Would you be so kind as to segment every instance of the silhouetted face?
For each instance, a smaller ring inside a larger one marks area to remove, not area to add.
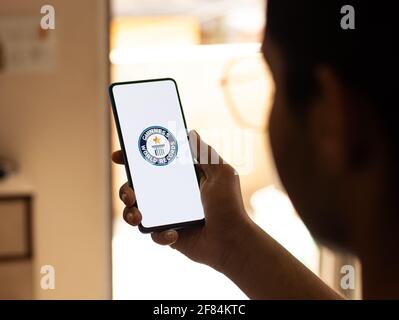
[[[317,138],[309,127],[307,110],[317,107],[317,98],[309,100],[309,105],[305,108],[289,101],[287,97],[284,60],[278,49],[278,44],[274,44],[272,40],[266,34],[263,49],[264,56],[272,72],[275,84],[275,96],[269,123],[269,135],[276,166],[281,180],[292,202],[302,219],[316,239],[326,244],[343,247],[347,246],[347,228],[344,217],[340,216],[341,209],[337,207],[339,202],[339,184],[328,169],[332,164],[321,157],[318,148]],[[305,113],[297,112],[301,107]]]

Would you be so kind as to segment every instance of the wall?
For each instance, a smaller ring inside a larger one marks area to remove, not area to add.
[[[108,79],[107,49],[108,3],[104,0],[67,1],[11,0],[1,0],[0,18],[37,15],[40,22],[40,7],[45,4],[54,5],[56,13],[56,29],[48,32],[54,32],[56,39],[55,67],[47,72],[18,72],[0,73],[0,154],[19,160],[24,178],[32,184],[34,192],[34,287],[35,297],[39,299],[86,298],[100,299],[111,298],[111,267],[110,252],[111,240],[109,136],[109,118],[106,90]],[[41,290],[40,285],[40,267],[47,264],[54,265],[56,272],[56,290]]]

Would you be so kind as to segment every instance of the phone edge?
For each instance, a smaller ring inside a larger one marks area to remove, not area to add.
[[[150,82],[163,81],[168,80],[173,82],[175,86],[179,103],[180,111],[182,115],[184,127],[185,127],[187,139],[189,140],[189,136],[185,116],[183,110],[180,96],[178,88],[176,81],[172,78],[159,78],[155,79],[139,80],[132,81],[114,82],[109,85],[108,92],[111,103],[111,107],[117,132],[118,138],[122,152],[125,164],[124,165],[126,174],[128,181],[128,185],[134,190],[132,178],[131,180],[130,168],[128,164],[126,150],[123,138],[118,115],[116,108],[116,105],[113,92],[113,88],[119,85],[124,85],[129,84]],[[145,234],[173,229],[178,229],[191,227],[203,225],[205,222],[205,217],[202,219],[167,225],[151,227],[147,228],[141,222],[138,226],[139,231]],[[194,166],[194,170],[197,178],[198,186],[199,184],[199,179],[197,171]],[[194,164],[194,158],[190,147],[190,153],[192,157]],[[138,209],[137,199],[134,205]]]

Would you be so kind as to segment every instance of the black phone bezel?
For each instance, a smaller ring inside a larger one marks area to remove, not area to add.
[[[124,165],[128,181],[129,186],[134,189],[129,166],[127,158],[126,150],[122,133],[120,125],[119,118],[114,97],[113,88],[120,85],[124,85],[149,82],[170,81],[174,83],[178,98],[180,109],[182,116],[184,125],[186,131],[187,139],[189,139],[186,122],[179,93],[178,88],[176,81],[172,78],[156,78],[158,79],[153,79],[130,81],[118,82],[112,83],[109,87],[109,95],[111,103],[112,112],[113,114],[119,140],[125,164]],[[178,229],[192,227],[196,226],[203,225],[205,221],[205,217],[203,219],[173,224],[151,227],[144,227],[141,222],[138,226],[140,232],[145,233],[149,233],[162,231],[172,229]],[[193,163],[193,168],[195,172],[197,180],[199,184],[199,176],[194,164]],[[191,148],[190,147],[190,152],[194,163],[195,163]],[[134,206],[138,208],[137,198]]]

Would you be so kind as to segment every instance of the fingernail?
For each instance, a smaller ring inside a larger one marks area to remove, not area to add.
[[[175,241],[175,231],[167,231],[165,234],[165,239],[168,241]]]
[[[121,198],[121,199],[124,203],[126,201],[126,197],[127,197],[125,193],[122,193]]]
[[[128,223],[133,223],[133,219],[134,217],[133,213],[130,212],[126,214],[126,219]]]

